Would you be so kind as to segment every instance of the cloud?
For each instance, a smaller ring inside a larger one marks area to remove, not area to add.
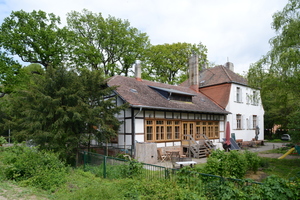
[[[262,55],[266,54],[269,49],[269,39],[275,36],[275,32],[271,29],[272,15],[277,11],[281,10],[287,4],[288,0],[225,0],[135,0],[66,0],[62,1],[54,0],[10,0],[4,1],[2,0],[0,4],[0,22],[12,12],[23,9],[29,13],[33,10],[42,10],[49,13],[53,13],[60,16],[65,24],[66,14],[72,10],[81,11],[85,8],[96,13],[101,13],[105,18],[109,15],[119,18],[128,20],[132,26],[148,34],[153,45],[159,44],[180,42],[197,43],[201,42],[208,47],[208,57],[210,61],[219,64],[223,64],[228,60],[234,63],[236,72],[242,74],[247,71],[250,64],[255,62],[260,59]]]

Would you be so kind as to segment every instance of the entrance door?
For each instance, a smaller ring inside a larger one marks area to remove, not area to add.
[[[193,122],[182,122],[182,145],[189,145],[188,141],[190,140],[190,137],[187,136],[190,136],[194,138],[195,138],[195,123]]]

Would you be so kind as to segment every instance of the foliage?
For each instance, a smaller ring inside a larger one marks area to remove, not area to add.
[[[143,172],[143,165],[139,162],[135,160],[128,161],[122,160],[121,159],[121,163],[115,164],[110,164],[106,163],[105,167],[103,163],[102,162],[99,166],[87,165],[86,165],[84,169],[91,172],[97,176],[98,177],[103,177],[104,166],[105,168],[106,176],[107,178],[112,179],[132,178],[134,178],[140,176]]]
[[[38,151],[37,148],[30,148],[24,145],[15,145],[11,147],[0,148],[0,155],[1,159],[0,166],[0,176],[4,179],[10,180],[14,180],[20,183],[25,186],[32,186],[47,190],[53,191],[62,184],[65,183],[65,177],[67,174],[67,168],[65,167],[65,163],[59,160],[57,155],[51,152],[42,151]]]
[[[2,146],[2,145],[7,143],[6,139],[2,136],[0,136],[0,146]]]
[[[297,116],[300,110],[299,97],[299,88],[294,85],[299,85],[300,75],[299,71],[300,57],[300,52],[299,48],[300,38],[298,33],[300,25],[300,17],[299,13],[300,7],[300,2],[297,0],[289,0],[286,6],[280,11],[276,12],[273,16],[273,21],[272,28],[276,31],[277,35],[270,40],[271,50],[258,61],[250,67],[248,75],[248,82],[251,86],[261,88],[261,92],[262,100],[265,111],[265,127],[271,129],[276,124],[280,124],[283,129],[289,128],[290,129],[299,128],[298,126],[300,118]],[[300,137],[295,137],[295,141],[299,141]]]
[[[48,194],[50,193],[46,191],[38,188],[30,187],[21,187],[18,185],[17,185],[15,181],[11,181],[7,180],[6,181],[2,180],[1,182],[0,180],[0,195],[2,199],[40,199],[38,200],[46,199],[44,200],[49,199],[50,195]]]
[[[19,84],[20,78],[20,72],[21,66],[17,61],[13,60],[13,58],[8,57],[7,53],[3,52],[0,51],[0,84],[1,88],[0,92],[2,93],[0,97],[4,96],[3,95],[3,94],[12,92],[15,85]]]
[[[170,84],[177,84],[181,83],[187,79],[188,75],[188,60],[190,56],[194,53],[198,55],[199,59],[199,70],[201,70],[201,66],[207,63],[207,48],[201,43],[197,44],[181,43],[174,43],[172,44],[154,45],[150,47],[146,54],[145,58],[143,58],[142,66],[143,66],[142,78],[145,79],[158,82]]]
[[[204,168],[202,172],[208,174],[218,175],[224,177],[239,178],[243,178],[248,170],[251,169],[249,170],[257,171],[258,166],[260,161],[257,155],[250,152],[243,153],[238,151],[233,151],[227,152],[223,151],[216,149],[218,150],[213,151],[209,158],[207,160],[207,164]]]
[[[13,11],[9,17],[5,18],[0,28],[0,44],[3,48],[9,52],[14,55],[18,55],[24,62],[37,63],[41,64],[46,68],[50,65],[53,67],[55,67],[62,63],[65,56],[65,46],[66,30],[59,28],[60,18],[56,16],[52,13],[48,14],[42,11],[32,11],[30,14],[22,10],[20,11]]]
[[[300,176],[295,176],[290,179],[284,179],[273,176],[267,178],[263,184],[256,184],[249,180],[238,180],[226,178],[215,177],[211,174],[209,181],[202,178],[203,174],[195,172],[190,172],[194,168],[186,167],[170,174],[170,179],[150,178],[146,177],[144,173],[130,178],[106,179],[100,178],[89,172],[85,172],[80,169],[72,169],[68,170],[68,174],[64,177],[64,183],[55,188],[55,192],[49,193],[49,197],[55,199],[176,199],[180,200],[189,199],[240,199],[244,200],[249,199],[297,199],[299,196]],[[44,171],[40,165],[44,165],[40,161],[32,160],[32,156],[29,156],[30,161],[39,164],[39,170]],[[34,157],[40,160],[46,160],[40,154]],[[4,156],[9,157],[16,158],[15,154],[19,154],[19,151],[15,151],[11,156]],[[34,147],[33,149],[26,147],[35,153],[39,152]],[[20,183],[32,183],[24,180]],[[0,154],[2,161],[3,155],[3,150]],[[47,191],[54,191],[54,188],[51,188]],[[223,154],[216,154],[221,158]],[[24,157],[21,152],[21,158],[24,159]],[[289,167],[294,165],[287,163]],[[22,167],[28,170],[28,167]],[[28,154],[26,150],[24,154]],[[275,167],[278,164],[274,163]],[[110,167],[116,167],[112,165]],[[1,170],[3,165],[0,168]]]
[[[261,158],[257,155],[259,154],[249,151],[245,151],[244,153],[247,163],[247,170],[253,171],[255,174],[258,170],[258,168],[261,162]]]
[[[295,177],[300,170],[300,159],[290,159],[264,158],[264,162],[267,162],[267,166],[264,167],[263,171],[267,173],[269,175],[275,175],[281,178],[289,179]]]
[[[131,27],[129,22],[127,20],[123,20],[110,16],[107,19],[102,17],[101,13],[93,13],[85,9],[81,13],[74,11],[69,13],[67,18],[68,26],[68,30],[72,31],[72,35],[69,42],[71,46],[71,60],[77,68],[78,66],[93,70],[101,70],[106,76],[123,75],[128,76],[133,63],[142,57],[146,48],[149,46],[149,41],[148,37],[145,33],[141,33],[138,29]]]
[[[95,139],[100,142],[105,141],[114,136],[120,124],[120,122],[113,116],[126,106],[117,107],[114,98],[107,98],[113,91],[114,87],[106,87],[106,83],[102,77],[99,71],[84,71],[79,75],[71,70],[68,71],[63,68],[55,69],[49,67],[44,75],[38,75],[33,77],[33,81],[28,83],[28,89],[19,91],[9,96],[7,105],[9,105],[7,112],[10,118],[5,125],[11,128],[13,137],[18,141],[31,140],[36,144],[39,145],[39,149],[45,149],[52,150],[59,153],[62,158],[67,159],[68,163],[74,163],[74,159],[79,145],[82,141],[88,143],[91,139]]]
[[[262,186],[262,199],[272,199],[276,200],[287,199],[298,199],[300,193],[299,190],[299,186],[300,186],[299,182],[297,183],[293,183],[288,180],[284,179],[274,176],[269,176],[267,178]]]

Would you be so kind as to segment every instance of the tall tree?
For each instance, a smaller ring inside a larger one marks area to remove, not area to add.
[[[9,93],[13,91],[16,84],[17,85],[19,83],[22,76],[20,73],[21,68],[21,64],[20,64],[12,58],[8,57],[7,53],[3,52],[0,51],[0,97],[2,97],[7,93]]]
[[[300,108],[300,104],[298,100],[300,97],[300,88],[295,86],[300,84],[300,37],[299,33],[300,25],[300,2],[297,0],[289,0],[287,4],[282,11],[276,12],[273,16],[272,28],[276,31],[276,36],[270,40],[271,50],[256,63],[251,66],[248,76],[249,83],[250,83],[254,86],[258,86],[262,88],[262,98],[266,113],[266,116],[273,116],[273,123],[280,124],[288,128],[295,128],[295,123],[300,124],[300,118],[294,118],[291,122],[291,116],[295,116],[295,112],[297,113]],[[300,132],[295,135],[298,135],[298,141],[300,141]]]
[[[54,69],[50,66],[44,75],[33,75],[33,82],[28,82],[28,90],[21,90],[14,94],[10,95],[8,99],[10,107],[8,108],[10,119],[5,124],[11,128],[14,139],[18,141],[31,140],[42,149],[51,149],[60,154],[62,158],[66,158],[70,162],[73,160],[79,145],[85,141],[92,139],[96,139],[101,142],[114,135],[119,127],[120,123],[114,116],[124,107],[117,107],[113,98],[106,98],[112,94],[113,88],[105,87],[105,83],[99,71],[92,72],[88,71],[83,72],[80,76],[71,70],[68,71],[63,68]],[[99,127],[94,130],[94,126]]]
[[[71,37],[72,50],[71,48],[72,55],[71,57],[74,64],[80,67],[85,67],[92,70],[102,70],[106,76],[121,75],[128,76],[129,70],[134,62],[142,57],[146,48],[149,46],[149,41],[148,37],[145,33],[141,33],[138,29],[131,27],[129,21],[115,18],[110,16],[107,19],[102,17],[101,13],[93,13],[84,9],[82,13],[74,11],[68,14],[67,20],[68,24],[68,29],[72,31],[75,36]]]
[[[202,65],[207,63],[207,50],[205,46],[201,43],[197,44],[181,43],[174,43],[170,44],[157,45],[151,46],[143,60],[142,64],[143,68],[142,78],[149,80],[165,83],[172,84],[179,84],[187,79],[188,65],[188,58],[195,52],[199,57],[199,71]]]
[[[0,27],[0,46],[12,54],[17,55],[21,58],[23,62],[38,63],[47,68],[49,65],[56,66],[61,63],[65,56],[65,44],[66,30],[59,28],[60,18],[51,13],[47,14],[42,11],[32,11],[30,14],[22,10],[20,11],[13,11],[10,16],[4,19],[4,21]]]

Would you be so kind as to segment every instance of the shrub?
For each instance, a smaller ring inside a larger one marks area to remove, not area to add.
[[[67,173],[67,169],[65,166],[64,162],[60,161],[57,155],[51,152],[42,151],[38,151],[37,148],[31,148],[24,145],[13,145],[15,146],[3,148],[3,152],[0,152],[2,158],[2,162],[0,164],[0,169],[4,179],[13,180],[19,182],[23,185],[33,186],[47,190],[53,190],[64,182],[65,177]]]
[[[207,160],[207,164],[201,172],[209,174],[218,175],[224,177],[239,178],[243,178],[248,170],[252,170],[256,172],[260,163],[260,160],[256,153],[248,152],[243,153],[238,151],[233,151],[227,152],[219,150],[214,150],[211,155]]]
[[[2,146],[2,145],[7,143],[6,139],[2,136],[0,136],[0,146]]]
[[[298,199],[299,191],[299,182],[297,183],[290,182],[289,180],[283,179],[278,177],[274,175],[267,177],[263,185],[262,186],[262,199],[272,199],[276,200],[289,199]]]
[[[247,161],[247,166],[248,164],[247,170],[250,170],[254,172],[255,173],[256,173],[260,164],[261,164],[261,160],[263,160],[257,155],[258,154],[253,152],[247,151],[245,151],[244,154]]]

